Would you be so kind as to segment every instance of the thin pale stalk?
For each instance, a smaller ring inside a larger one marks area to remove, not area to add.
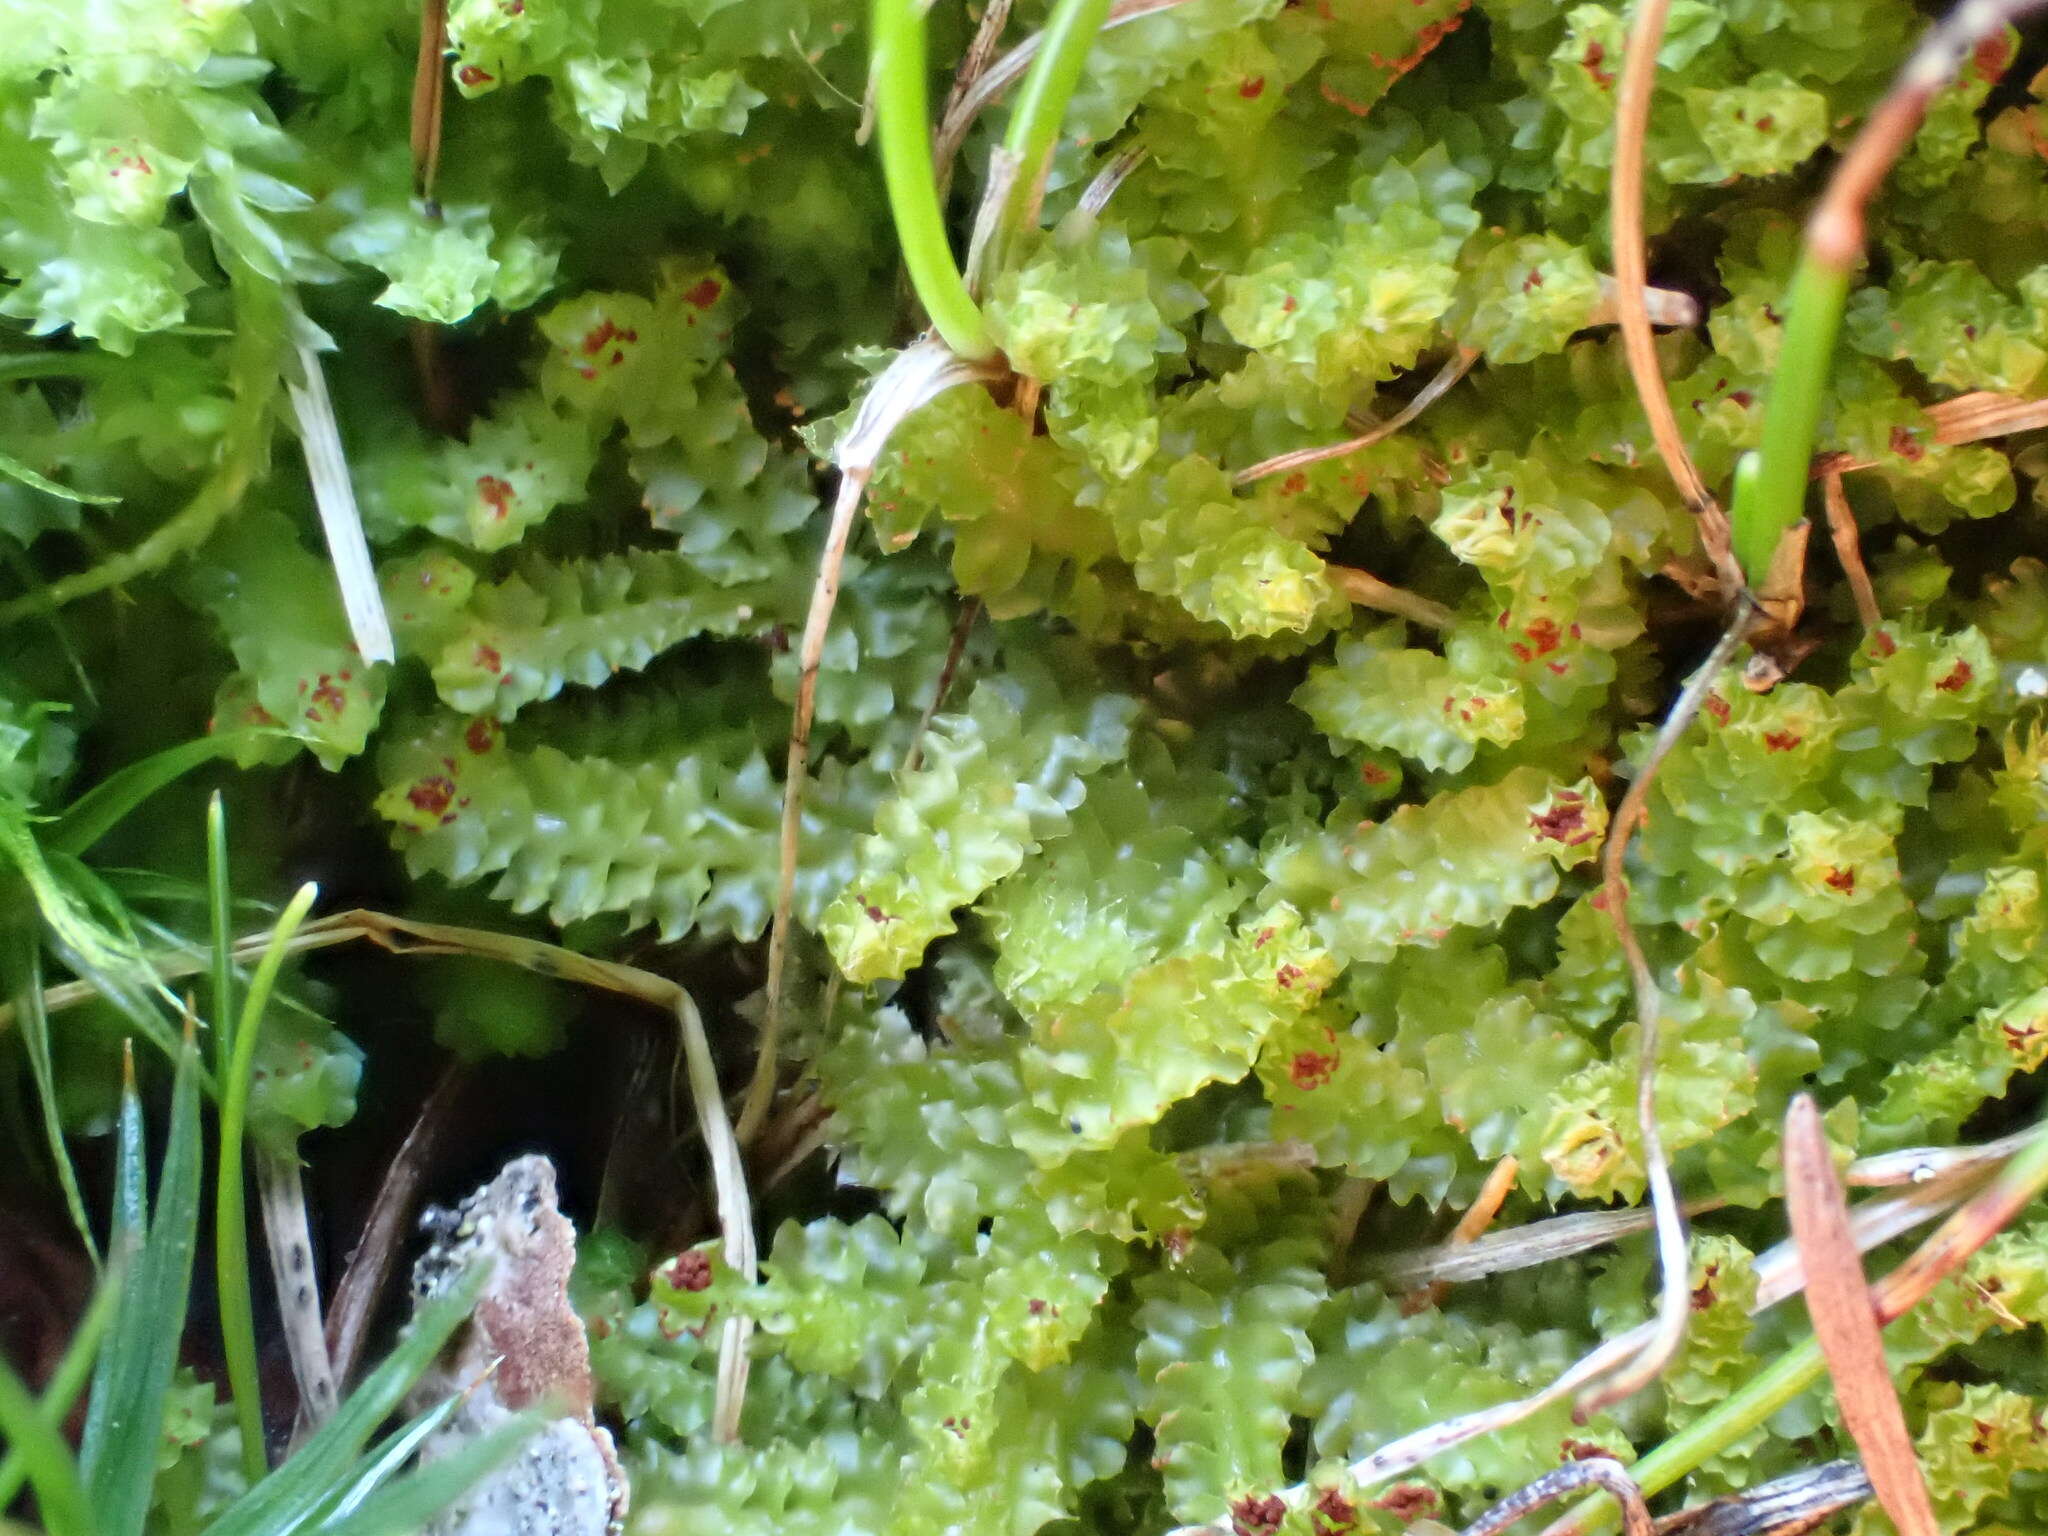
[[[779,869],[776,904],[771,919],[764,1014],[755,1070],[744,1102],[737,1133],[742,1144],[751,1143],[767,1116],[776,1080],[803,799],[807,777],[817,678],[854,518],[879,457],[897,426],[936,395],[964,383],[995,376],[993,364],[968,362],[943,346],[926,340],[902,351],[872,384],[835,455],[841,478],[808,609],[799,652],[799,676],[787,753],[779,843]]]
[[[1842,1459],[1802,1470],[1657,1520],[1657,1536],[1793,1536],[1812,1530],[1834,1513],[1857,1506],[1869,1498],[1873,1489],[1859,1462]]]
[[[1450,609],[1425,597],[1391,585],[1361,569],[1333,564],[1325,566],[1325,573],[1332,587],[1347,600],[1355,605],[1393,614],[1432,629],[1448,628],[1456,618]]]
[[[875,91],[877,135],[893,222],[910,281],[939,335],[958,356],[975,361],[992,358],[996,351],[983,318],[954,261],[939,200],[929,127],[924,7],[916,0],[874,0],[872,11],[872,76]]]
[[[1624,1529],[1628,1536],[1652,1536],[1652,1522],[1641,1492],[1622,1464],[1606,1456],[1564,1463],[1507,1497],[1466,1528],[1461,1536],[1493,1536],[1532,1512],[1592,1484],[1606,1489],[1622,1505]]]
[[[1881,1334],[1818,1108],[1811,1095],[1798,1094],[1788,1109],[1782,1144],[1789,1220],[1807,1275],[1806,1306],[1832,1381],[1843,1422],[1861,1453],[1879,1503],[1902,1536],[1936,1536],[1938,1526],[1885,1354]]]
[[[1657,986],[1627,913],[1628,890],[1624,870],[1628,842],[1646,810],[1648,798],[1661,763],[1689,727],[1713,683],[1739,647],[1753,611],[1746,600],[1738,596],[1736,612],[1705,663],[1683,689],[1612,820],[1602,859],[1604,905],[1628,964],[1634,990],[1639,1030],[1637,1096],[1641,1153],[1656,1223],[1661,1290],[1655,1328],[1648,1344],[1631,1363],[1584,1396],[1578,1410],[1587,1415],[1634,1392],[1654,1378],[1682,1342],[1690,1305],[1686,1282],[1689,1271],[1685,1227],[1663,1153],[1656,1115],[1655,1094],[1661,1005]]]
[[[355,647],[368,663],[394,661],[395,648],[319,355],[309,341],[297,340],[286,378],[287,395],[295,417],[318,515]]]
[[[332,1416],[336,1406],[335,1384],[326,1345],[317,1282],[313,1268],[309,1221],[299,1166],[295,1157],[258,1145],[253,1162],[266,1243],[284,1340],[299,1392],[301,1424],[313,1430]]]
[[[1614,164],[1610,180],[1610,218],[1615,279],[1615,299],[1626,359],[1659,456],[1699,525],[1702,545],[1730,593],[1741,583],[1730,554],[1727,523],[1686,448],[1662,375],[1645,298],[1647,267],[1643,211],[1645,149],[1657,60],[1671,0],[1637,0],[1617,91]]]
[[[1232,484],[1241,488],[1271,476],[1360,451],[1403,430],[1469,372],[1481,354],[1476,348],[1462,348],[1396,415],[1353,438],[1337,443],[1292,451],[1263,460],[1233,475]]]
[[[940,113],[940,122],[950,122],[988,69],[1007,24],[1012,7],[1012,0],[989,0],[983,11],[972,40],[955,72],[954,79]],[[941,160],[934,154],[934,174],[939,202],[943,206],[950,188],[953,165],[951,156]]]

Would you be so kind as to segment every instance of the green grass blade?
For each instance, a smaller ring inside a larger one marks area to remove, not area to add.
[[[0,1360],[0,1432],[23,1462],[47,1536],[98,1536],[78,1470],[57,1428],[47,1420],[39,1404],[7,1364]]]
[[[929,133],[925,11],[919,0],[873,0],[871,54],[877,133],[889,205],[910,282],[939,334],[956,354],[968,360],[987,359],[996,353],[982,314],[969,292],[952,252],[938,196]]]
[[[58,1432],[86,1384],[99,1355],[99,1347],[117,1310],[126,1269],[117,1263],[108,1265],[86,1313],[77,1325],[38,1404],[44,1421]],[[10,1506],[28,1475],[27,1457],[19,1440],[9,1435],[10,1445],[4,1457],[0,1457],[0,1510]]]
[[[189,1297],[201,1188],[201,1161],[197,1048],[188,1029],[174,1076],[171,1121],[157,1188],[154,1214],[96,1374],[81,1460],[101,1536],[140,1536],[148,1509],[162,1429],[164,1400],[172,1380]]]
[[[153,794],[202,764],[233,754],[256,731],[240,730],[212,734],[163,750],[119,768],[71,804],[54,821],[42,840],[53,853],[82,854]]]
[[[411,1536],[494,1468],[509,1459],[540,1424],[537,1418],[525,1417],[510,1422],[456,1452],[381,1488],[348,1512],[340,1511],[317,1527],[321,1536]]]
[[[1802,257],[1789,287],[1786,325],[1766,406],[1761,440],[1752,471],[1739,474],[1730,516],[1734,552],[1752,584],[1762,580],[1781,536],[1803,516],[1812,455],[1851,273],[1808,255]]]
[[[30,1067],[51,1156],[69,1214],[96,1269],[101,1266],[101,1256],[91,1228],[64,1132],[57,1100],[48,1018],[44,1006],[40,948],[32,934],[27,934],[15,970],[23,979],[15,1010]]]
[[[1036,190],[1051,157],[1070,100],[1082,74],[1087,56],[1110,10],[1110,0],[1057,0],[1043,33],[1041,45],[1021,85],[1005,133],[1004,148],[1014,157],[1018,173],[1004,212],[1002,237],[990,270],[1000,271],[1004,263],[1003,251],[1019,232],[1025,213],[1036,205]]]
[[[216,1074],[226,1074],[232,1051],[233,947],[231,879],[226,838],[224,803],[218,790],[210,797],[206,821],[207,847],[207,890],[210,931],[212,989],[210,1015],[215,1033],[214,1059]]]
[[[451,1396],[418,1415],[396,1432],[383,1440],[352,1468],[349,1480],[335,1490],[313,1519],[320,1529],[346,1520],[383,1488],[416,1455],[424,1441],[451,1418],[464,1401],[460,1394]]]
[[[130,1276],[147,1232],[148,1204],[145,1136],[140,1102],[136,1089],[132,1045],[124,1042],[122,1095],[117,1119],[112,1220],[108,1243],[109,1268]],[[113,1350],[102,1351],[96,1362],[81,1441],[81,1461],[89,1467],[95,1462],[106,1439],[117,1400],[113,1377],[117,1361]]]
[[[0,450],[0,476],[5,476],[31,488],[73,503],[105,506],[118,504],[121,499],[117,496],[78,491],[51,480],[12,455]]]
[[[345,1401],[331,1420],[308,1439],[293,1457],[230,1506],[207,1531],[207,1536],[274,1536],[297,1529],[350,1485],[358,1456],[377,1428],[395,1411],[404,1397],[474,1307],[484,1276],[478,1273],[464,1285],[422,1307],[404,1338]]]
[[[244,1164],[246,1122],[254,1056],[264,1012],[292,940],[319,894],[315,884],[301,886],[281,915],[255,971],[234,1034],[234,1048],[220,1084],[218,1179],[216,1202],[216,1271],[225,1360],[237,1419],[242,1435],[242,1470],[253,1488],[269,1470],[263,1444],[261,1400],[249,1273]]]

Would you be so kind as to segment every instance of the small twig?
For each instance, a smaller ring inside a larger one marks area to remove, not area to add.
[[[1147,158],[1147,151],[1141,145],[1117,152],[1093,177],[1076,204],[1076,213],[1088,221],[1097,218],[1126,178]]]
[[[1689,1271],[1684,1220],[1678,1207],[1658,1129],[1655,1102],[1660,1006],[1658,988],[1627,914],[1628,889],[1623,869],[1629,840],[1644,814],[1659,767],[1693,721],[1719,674],[1739,648],[1754,612],[1748,598],[1738,590],[1734,615],[1707,659],[1679,695],[1613,818],[1602,857],[1603,902],[1630,970],[1636,1002],[1639,1033],[1636,1097],[1643,1162],[1656,1222],[1661,1288],[1655,1333],[1633,1362],[1581,1398],[1577,1412],[1583,1417],[1634,1392],[1654,1378],[1682,1341],[1689,1305],[1686,1281]]]
[[[2027,1145],[2034,1135],[2030,1129],[1975,1146],[1910,1148],[1860,1159],[1850,1165],[1844,1179],[1850,1186],[1879,1188],[1924,1184],[1962,1172],[1977,1171],[2005,1161]]]
[[[1834,547],[1851,588],[1860,621],[1867,631],[1882,623],[1882,615],[1871,580],[1862,558],[1858,528],[1844,488],[1841,471],[1831,471],[1823,477],[1823,497]]]
[[[1728,522],[1696,467],[1685,444],[1658,363],[1651,323],[1644,301],[1647,273],[1643,211],[1645,145],[1658,55],[1670,0],[1638,0],[1628,38],[1617,94],[1614,162],[1610,182],[1610,214],[1618,315],[1627,361],[1660,458],[1695,518],[1703,546],[1720,576],[1724,592],[1731,594],[1742,586],[1741,573],[1730,550]]]
[[[988,0],[974,36],[955,73],[953,82],[941,112],[941,123],[952,120],[975,85],[987,71],[1010,15],[1013,0]],[[952,156],[935,156],[935,179],[942,204],[948,194],[953,167]]]
[[[299,1421],[308,1431],[330,1418],[336,1406],[336,1390],[323,1327],[304,1191],[296,1158],[258,1144],[252,1158],[263,1228],[286,1347],[299,1393]]]
[[[1656,1536],[1804,1536],[1835,1514],[1868,1500],[1873,1489],[1859,1461],[1839,1460],[1799,1471],[1758,1486],[1656,1520]]]
[[[1391,585],[1361,569],[1332,564],[1325,566],[1326,575],[1337,592],[1355,605],[1393,614],[1432,629],[1445,629],[1455,622],[1455,614],[1445,606],[1419,595]]]
[[[1291,451],[1253,464],[1232,476],[1232,485],[1241,488],[1268,477],[1359,451],[1400,432],[1468,373],[1481,354],[1477,348],[1462,348],[1396,415],[1353,438],[1338,443]]]
[[[1787,1114],[1782,1145],[1789,1221],[1807,1273],[1806,1306],[1830,1374],[1844,1424],[1859,1449],[1879,1503],[1902,1536],[1935,1536],[1938,1530],[1926,1485],[1891,1375],[1870,1294],[1817,1106],[1809,1094],[1794,1097]]]
[[[936,172],[942,184],[949,178],[952,164],[975,119],[1023,75],[1042,45],[1043,33],[1026,38],[983,71],[957,101],[950,101],[934,139],[932,152]],[[1107,30],[1177,6],[1189,0],[1116,0],[1102,25]]]
[[[1519,1173],[1519,1160],[1510,1154],[1499,1159],[1489,1173],[1473,1202],[1462,1214],[1443,1244],[1444,1249],[1454,1252],[1469,1246],[1483,1236],[1514,1186]],[[1440,1304],[1450,1286],[1442,1281],[1432,1281],[1411,1291],[1403,1300],[1404,1313]]]
[[[1564,1463],[1500,1502],[1465,1529],[1461,1536],[1493,1536],[1532,1512],[1592,1484],[1606,1490],[1622,1504],[1625,1536],[1653,1536],[1653,1526],[1642,1494],[1625,1468],[1617,1461],[1605,1456]]]
[[[943,707],[962,660],[971,632],[981,613],[981,603],[978,597],[969,597],[963,604],[955,623],[946,657],[930,698],[916,726],[909,749],[904,758],[904,772],[914,772],[921,766],[924,740],[934,719]]]
[[[461,1068],[453,1065],[444,1072],[388,1165],[366,1218],[361,1235],[336,1286],[327,1318],[327,1342],[333,1380],[344,1389],[351,1383],[372,1320],[404,1242],[411,1212],[462,1082]]]
[[[747,1092],[736,1134],[744,1145],[758,1133],[772,1101],[776,1079],[801,820],[818,675],[853,522],[879,457],[897,426],[927,402],[954,386],[999,377],[998,365],[962,359],[941,340],[927,339],[903,350],[872,383],[834,457],[841,477],[800,644],[798,685],[788,746],[780,830],[777,897],[770,928],[765,1005],[755,1071]]]

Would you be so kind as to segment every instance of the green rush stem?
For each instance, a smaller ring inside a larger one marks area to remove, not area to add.
[[[310,882],[300,888],[282,913],[249,983],[243,1010],[235,1029],[230,1067],[221,1085],[216,1236],[216,1268],[224,1352],[240,1432],[242,1470],[252,1488],[267,1472],[248,1259],[244,1169],[244,1138],[255,1050],[264,1011],[291,943],[319,892]]]
[[[1088,54],[1110,11],[1111,0],[1057,0],[1037,52],[1023,81],[1002,144],[1017,173],[1001,221],[997,248],[987,271],[1002,271],[1007,249],[1026,224],[1034,220],[1047,170],[1069,103],[1083,71]]]
[[[1852,272],[1808,250],[1801,258],[1788,291],[1788,312],[1767,404],[1760,447],[1747,470],[1740,472],[1730,517],[1734,552],[1752,586],[1762,581],[1781,536],[1802,517],[1822,405]]]
[[[924,9],[918,0],[872,0],[872,70],[878,140],[893,223],[911,284],[940,336],[957,355],[970,360],[990,359],[996,350],[979,309],[968,290],[952,253],[937,192],[930,137]]]

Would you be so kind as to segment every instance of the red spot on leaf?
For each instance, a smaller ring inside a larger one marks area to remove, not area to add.
[[[1370,1502],[1369,1507],[1387,1511],[1404,1523],[1435,1515],[1440,1506],[1440,1494],[1427,1484],[1410,1482],[1393,1485],[1381,1497]]]
[[[717,279],[707,276],[698,282],[683,295],[685,302],[700,310],[706,309],[716,302],[723,292],[723,286]]]
[[[457,73],[457,78],[460,84],[471,87],[492,81],[495,77],[474,64],[462,66]]]
[[[415,809],[427,816],[442,816],[454,796],[455,786],[453,780],[443,775],[433,775],[418,780],[406,791],[406,798]]]
[[[1856,884],[1856,876],[1853,868],[1846,868],[1831,866],[1823,877],[1823,883],[1833,890],[1845,894],[1853,894]]]
[[[1256,99],[1264,93],[1266,82],[1261,76],[1248,78],[1241,82],[1238,94],[1245,99]]]
[[[1287,1513],[1286,1504],[1276,1495],[1247,1495],[1230,1504],[1231,1523],[1235,1536],[1269,1536],[1278,1531]]]
[[[1926,450],[1916,439],[1913,433],[1904,426],[1896,426],[1891,429],[1888,440],[1888,445],[1893,453],[1909,461],[1917,461],[1925,457]]]
[[[472,754],[481,756],[494,749],[499,734],[493,723],[485,719],[471,720],[464,733],[465,745]]]
[[[1958,658],[1949,672],[1933,684],[1937,691],[1956,692],[1968,685],[1974,678],[1974,670],[1967,661]]]
[[[1799,733],[1788,730],[1766,732],[1763,738],[1765,746],[1772,752],[1783,752],[1792,750],[1802,744],[1803,738]]]
[[[1586,804],[1584,798],[1575,792],[1563,791],[1556,796],[1556,803],[1548,810],[1532,814],[1529,822],[1539,838],[1556,841],[1566,846],[1577,846],[1593,839],[1595,832],[1586,822]]]
[[[1602,68],[1605,58],[1605,47],[1597,40],[1589,42],[1580,62],[1597,85],[1603,89],[1611,88],[1616,78],[1613,73]]]
[[[1337,1052],[1324,1053],[1305,1050],[1296,1054],[1289,1066],[1289,1077],[1296,1087],[1304,1092],[1313,1091],[1330,1082],[1340,1061],[1340,1056]]]
[[[504,520],[509,514],[510,505],[516,494],[509,482],[497,476],[487,474],[477,478],[476,487],[479,497],[491,510],[491,516],[496,520]]]

